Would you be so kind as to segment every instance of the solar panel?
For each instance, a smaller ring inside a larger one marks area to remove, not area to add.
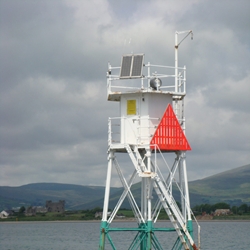
[[[138,78],[142,77],[142,73],[143,59],[144,55],[143,54],[133,55],[129,54],[131,55],[125,55],[122,57],[122,61],[120,74],[120,78],[125,78],[123,79],[130,78]]]
[[[133,62],[132,70],[131,75],[131,77],[141,77],[142,73],[143,59],[143,55],[134,55]]]
[[[122,61],[120,76],[120,78],[126,78],[130,76],[131,67],[132,59],[132,55],[125,55],[127,56],[123,56]]]

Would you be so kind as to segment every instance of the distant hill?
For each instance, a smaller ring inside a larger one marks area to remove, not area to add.
[[[103,199],[105,187],[95,186],[87,186],[66,184],[48,183],[37,183],[14,187],[0,186],[0,210],[15,207],[26,206],[44,206],[47,199],[48,200],[56,201],[61,200],[66,200],[66,209],[77,210],[86,209],[90,209],[103,206]],[[250,204],[250,164],[218,174],[199,180],[189,182],[189,186],[191,205],[192,207],[198,204],[207,203],[212,204],[220,202],[225,202],[231,205],[239,205],[243,203],[247,203]],[[114,207],[124,188],[111,188],[110,197],[110,208]],[[132,185],[132,191],[136,199],[140,200],[140,183]],[[129,204],[126,199],[121,207],[125,208],[129,208]],[[176,191],[173,191],[175,196]]]
[[[189,190],[191,207],[198,205],[207,203],[212,204],[223,202],[227,203],[231,205],[235,205],[239,206],[243,203],[246,203],[250,205],[250,164],[243,166],[211,176],[203,179],[189,182]],[[140,205],[139,197],[141,192],[140,183],[138,183],[132,186],[132,192],[135,198],[138,198],[138,204]],[[119,191],[110,196],[111,207],[115,205],[117,199],[121,196],[121,191]],[[173,195],[177,201],[180,201],[180,195],[178,189],[173,188]],[[128,201],[124,201],[123,207],[129,207]],[[153,197],[157,197],[157,195],[153,193]],[[96,201],[93,203],[97,205]]]
[[[236,205],[242,203],[250,203],[250,164],[220,173],[200,180],[193,181],[189,183],[189,191],[191,195],[191,202],[194,204],[208,203],[213,204],[219,202],[224,202],[228,203],[232,205]]]
[[[103,198],[105,187],[95,186],[87,186],[67,184],[49,183],[35,183],[16,187],[0,186],[0,210],[8,208],[24,206],[45,206],[46,200],[58,201],[59,200],[63,200],[67,201],[65,205],[66,209],[82,209],[82,207],[87,208],[86,204],[99,199],[103,200]],[[121,188],[111,188],[110,194],[117,192]],[[100,205],[102,208],[102,203]]]

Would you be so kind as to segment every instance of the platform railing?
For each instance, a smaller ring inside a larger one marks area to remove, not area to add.
[[[133,144],[137,145],[146,144],[144,143],[149,144],[153,135],[152,133],[155,129],[155,127],[152,123],[152,126],[144,126],[140,125],[146,120],[146,121],[159,120],[159,118],[145,117],[137,117],[139,118],[134,118],[138,120],[138,126],[134,128],[130,127],[128,128],[134,133],[135,143]],[[122,135],[121,128],[121,123],[123,119],[124,124],[126,119],[126,117],[109,117],[108,122],[108,145],[121,144],[121,139]],[[125,140],[124,144],[128,144],[128,143],[125,138]],[[126,134],[124,134],[123,137],[126,138]],[[128,125],[129,125],[129,123],[125,123]],[[125,133],[125,128],[123,132]]]
[[[177,95],[185,95],[186,89],[186,67],[178,67],[178,71],[177,82],[178,84],[176,93],[175,80],[175,67],[170,66],[156,65],[148,63],[143,67],[143,73],[141,78],[120,79],[120,71],[121,67],[112,67],[109,63],[108,67],[107,78],[107,88],[108,94],[113,94],[119,92],[123,92],[121,93],[127,92],[153,90],[150,86],[150,80],[154,78],[158,78],[162,80],[162,85],[157,91],[164,91],[173,93]]]

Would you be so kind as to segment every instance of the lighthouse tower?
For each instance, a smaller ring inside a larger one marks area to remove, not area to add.
[[[122,56],[121,66],[117,67],[108,66],[107,79],[107,101],[119,102],[120,113],[117,117],[109,118],[108,125],[108,163],[102,220],[100,233],[99,250],[110,249],[138,249],[142,250],[157,249],[199,249],[194,240],[192,217],[190,206],[186,165],[186,154],[191,148],[185,134],[184,99],[186,92],[186,67],[178,67],[178,35],[187,33],[185,38],[193,31],[176,32],[175,49],[175,67],[145,63],[145,54],[128,54]],[[126,199],[129,203],[136,219],[126,227],[113,227],[113,222],[123,205]],[[114,172],[118,176],[124,189],[115,205],[110,199],[110,189]],[[163,211],[168,217],[170,222],[157,224],[157,220]],[[118,241],[114,237],[117,232],[122,233]],[[133,183],[140,187],[135,194]],[[129,161],[124,161],[124,154],[128,157]],[[128,234],[133,236],[130,242],[127,235]],[[140,188],[140,196],[138,200],[138,192]],[[170,165],[169,159],[173,158]]]

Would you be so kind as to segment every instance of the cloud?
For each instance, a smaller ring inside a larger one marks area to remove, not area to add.
[[[179,46],[179,66],[187,65],[187,94],[185,103],[186,107],[187,135],[193,150],[187,153],[188,172],[190,179],[200,178],[249,163],[250,140],[249,117],[249,66],[250,62],[249,35],[249,1],[183,1],[125,1],[105,0],[83,1],[43,1],[35,2],[27,0],[21,2],[1,0],[0,5],[0,47],[1,51],[0,70],[0,165],[1,172],[0,184],[13,186],[36,182],[59,182],[88,185],[104,185],[106,176],[107,160],[107,118],[119,116],[119,103],[106,101],[106,74],[108,61],[114,66],[120,66],[122,53],[145,53],[145,62],[174,66],[174,31],[192,29],[195,35],[192,42],[189,37]],[[127,166],[129,160],[122,156],[121,165]],[[132,173],[126,168],[125,175],[128,176]],[[120,183],[116,178],[115,185]]]

